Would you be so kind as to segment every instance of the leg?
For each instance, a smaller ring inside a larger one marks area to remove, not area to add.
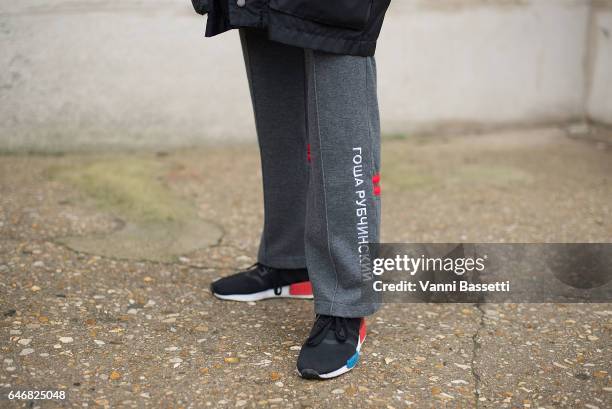
[[[262,164],[265,218],[258,256],[258,262],[267,266],[285,269],[294,269],[306,267],[304,251],[304,222],[306,215],[306,200],[308,181],[308,172],[306,142],[304,83],[304,53],[302,49],[269,41],[264,30],[242,29],[240,33],[254,111]]]
[[[371,261],[368,243],[378,242],[380,219],[379,177],[380,159],[380,136],[375,77],[375,60],[371,57],[359,57],[328,54],[306,49],[307,107],[308,133],[312,157],[308,194],[306,228],[306,251],[307,265],[314,292],[316,319],[309,336],[300,351],[296,368],[303,378],[329,379],[347,372],[357,364],[366,334],[365,316],[374,313],[379,305],[369,291],[363,291],[371,279]]]
[[[380,162],[380,130],[375,77],[376,71],[374,58],[330,54],[307,50],[306,59],[308,136],[312,152],[311,172],[308,192],[306,234],[306,249],[307,265],[314,292],[316,313],[344,317],[361,317],[374,313],[378,306],[375,302],[362,300],[362,283],[371,265],[367,243],[378,241],[380,220],[379,174]]]
[[[304,228],[309,172],[307,161],[305,111],[304,53],[302,49],[268,41],[265,31],[244,29],[240,33],[254,111],[261,156],[264,191],[265,218],[258,256],[258,263],[246,270],[218,280],[211,284],[211,292],[220,299],[239,301],[254,301],[277,297],[300,298],[312,298],[312,291],[309,281],[304,252]]]

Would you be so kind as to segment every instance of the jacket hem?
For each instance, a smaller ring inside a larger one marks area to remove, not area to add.
[[[268,36],[270,40],[288,45],[325,52],[336,54],[361,56],[368,57],[374,55],[376,48],[376,41],[368,41],[350,40],[334,37],[323,36],[284,27],[273,24],[268,25]]]

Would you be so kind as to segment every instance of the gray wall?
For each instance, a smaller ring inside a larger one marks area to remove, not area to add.
[[[612,124],[612,1],[595,2],[591,12],[590,21],[589,44],[587,52],[587,82],[585,89],[587,97],[586,102],[589,116],[594,120],[608,124]]]
[[[0,4],[0,150],[49,150],[139,147],[172,147],[214,142],[254,140],[253,121],[237,35],[234,31],[208,40],[202,38],[204,19],[194,14],[188,0],[135,1],[131,0],[83,1],[56,0],[48,1],[22,0]],[[393,0],[377,54],[379,66],[380,99],[384,132],[427,132],[572,121],[588,117],[612,125],[612,1],[554,0]]]

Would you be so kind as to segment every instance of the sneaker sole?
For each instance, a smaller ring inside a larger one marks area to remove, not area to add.
[[[236,301],[241,302],[249,302],[277,298],[309,299],[313,299],[312,289],[311,289],[309,282],[304,283],[297,283],[281,287],[281,291],[278,295],[274,289],[270,289],[256,293],[246,294],[235,294],[223,295],[213,292],[214,296],[222,300]]]
[[[298,373],[301,377],[305,379],[320,380],[324,380],[334,378],[346,373],[353,369],[357,364],[359,360],[360,356],[360,350],[367,336],[364,334],[362,339],[361,335],[356,349],[356,353],[348,359],[346,365],[338,369],[328,373],[320,374],[312,369],[305,369],[301,372],[298,371]]]

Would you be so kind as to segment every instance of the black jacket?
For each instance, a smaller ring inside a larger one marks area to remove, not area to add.
[[[267,29],[270,40],[295,46],[333,53],[363,56],[374,55],[376,44],[390,0],[191,0],[195,9],[199,14],[209,13],[205,36],[210,37],[234,28],[247,27]]]

